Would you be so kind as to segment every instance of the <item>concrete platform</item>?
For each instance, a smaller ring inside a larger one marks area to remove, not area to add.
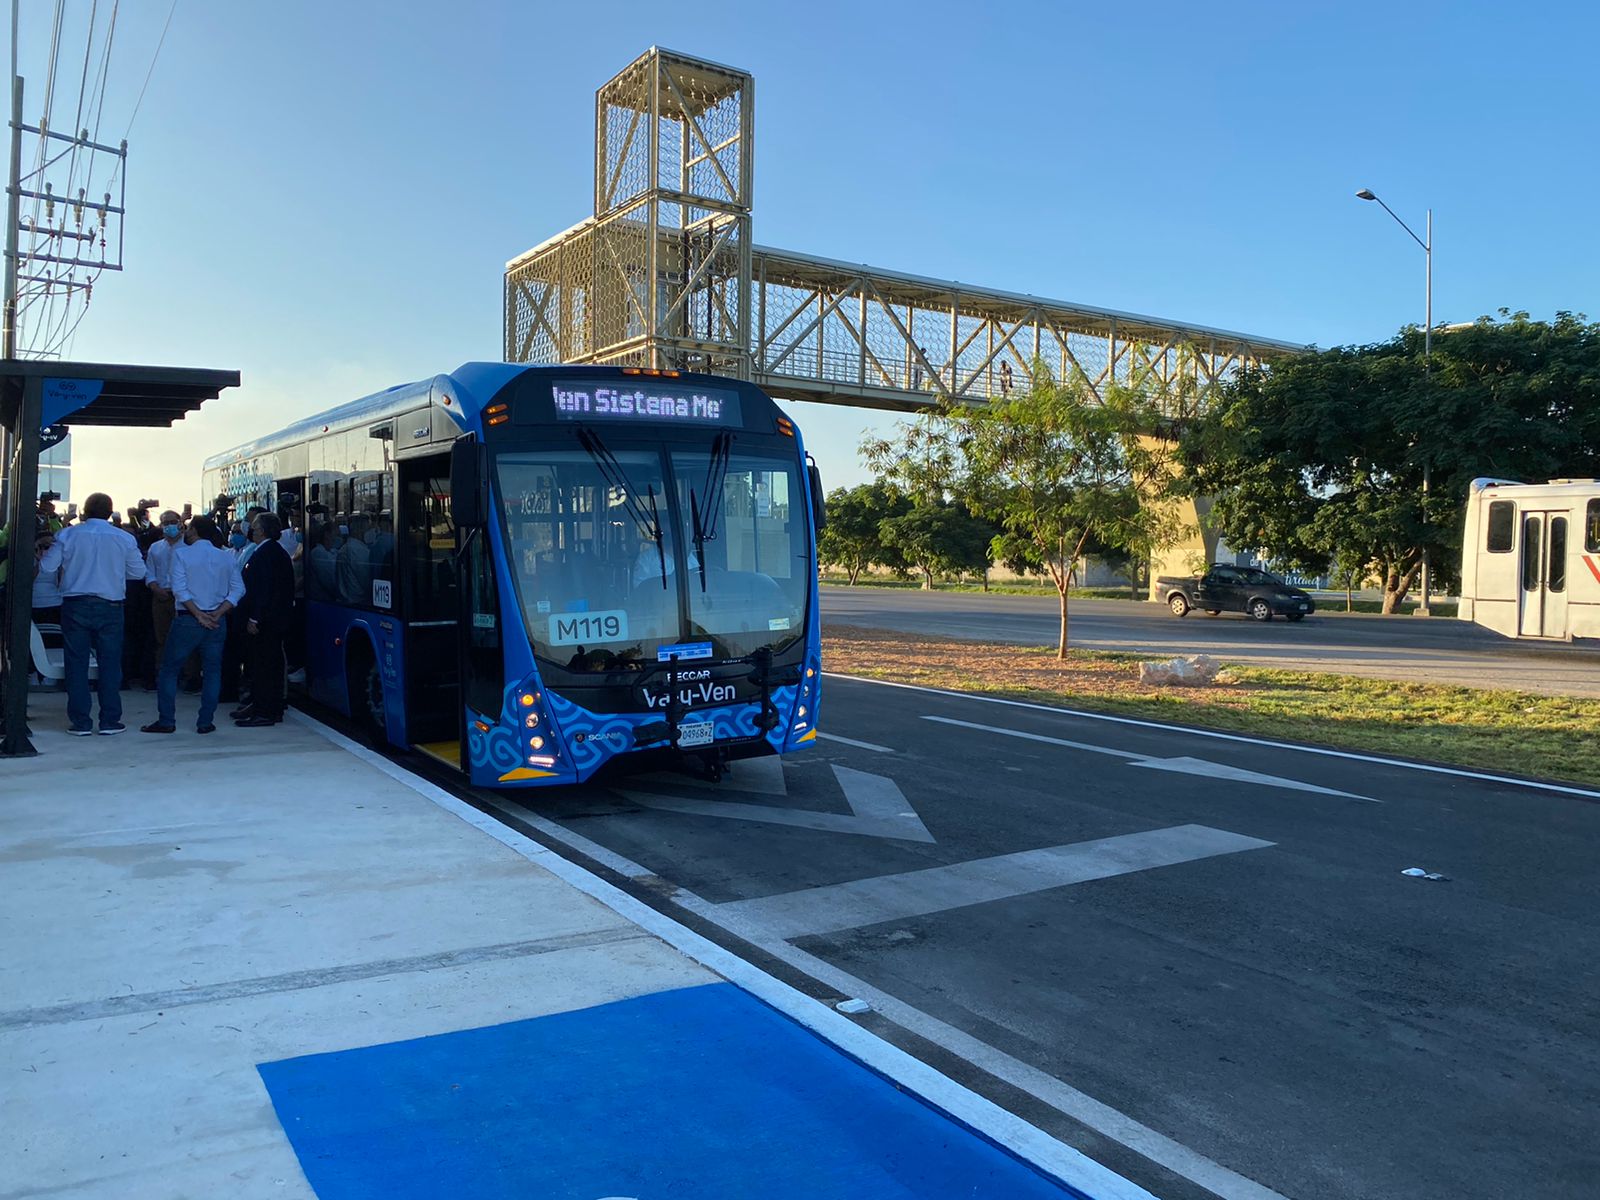
[[[193,698],[181,697],[177,735],[140,735],[155,698],[128,691],[125,735],[69,738],[60,694],[36,694],[30,701],[38,758],[0,761],[0,875],[8,916],[0,932],[0,1197],[319,1197],[475,1195],[737,1197],[764,1178],[763,1196],[1056,1196],[1139,1197],[1147,1194],[894,1049],[822,1003],[804,997],[449,796],[299,715],[277,728],[190,733]],[[674,1105],[656,1099],[664,1081],[679,1087]]]

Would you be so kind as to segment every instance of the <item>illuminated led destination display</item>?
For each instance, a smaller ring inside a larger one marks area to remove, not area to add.
[[[652,379],[645,381],[564,382],[552,385],[552,396],[557,418],[563,420],[595,420],[652,422],[705,425],[740,425],[739,396],[729,390]]]

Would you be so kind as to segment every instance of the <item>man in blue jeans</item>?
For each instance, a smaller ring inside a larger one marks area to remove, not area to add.
[[[169,632],[157,680],[158,720],[142,727],[142,732],[156,734],[175,733],[175,711],[178,677],[181,666],[197,648],[201,659],[201,692],[196,732],[206,735],[215,731],[214,716],[221,688],[221,671],[226,632],[226,616],[244,596],[245,589],[235,555],[223,546],[222,534],[210,516],[197,516],[189,523],[193,541],[178,548],[172,559],[171,587],[178,610]]]
[[[134,536],[109,522],[115,507],[109,494],[94,493],[84,502],[84,520],[61,531],[39,561],[40,573],[61,571],[62,629],[70,733],[81,737],[94,733],[88,675],[91,652],[98,663],[99,733],[110,736],[124,731],[120,693],[124,622],[123,604],[128,580],[144,578],[145,566]]]

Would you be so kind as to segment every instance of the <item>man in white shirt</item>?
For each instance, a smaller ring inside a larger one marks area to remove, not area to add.
[[[141,728],[144,733],[174,733],[178,674],[182,662],[197,649],[201,660],[201,689],[196,731],[202,734],[215,732],[214,716],[219,697],[227,614],[244,596],[244,585],[236,556],[222,545],[222,536],[210,516],[198,516],[190,522],[196,540],[177,551],[172,566],[173,593],[182,610],[175,616],[157,682],[158,720]]]
[[[144,579],[146,567],[133,535],[109,523],[114,510],[112,498],[97,492],[85,500],[83,521],[62,530],[40,559],[39,572],[60,571],[64,665],[68,697],[69,732],[80,737],[94,733],[88,675],[91,652],[98,663],[99,733],[109,735],[124,731],[120,693],[124,624],[123,606],[127,581]]]

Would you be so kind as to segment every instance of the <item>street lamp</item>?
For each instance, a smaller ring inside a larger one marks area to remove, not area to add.
[[[1362,188],[1356,194],[1357,198],[1367,201],[1376,201],[1425,252],[1426,274],[1424,345],[1425,376],[1431,376],[1432,285],[1432,209],[1427,210],[1425,227],[1426,239],[1421,238],[1370,189]],[[1421,574],[1421,598],[1417,615],[1430,616],[1429,599],[1431,588],[1431,566],[1428,546],[1425,540],[1422,549]],[[1426,499],[1430,489],[1431,477],[1430,464],[1425,454],[1423,465],[1424,517],[1426,521]]]

